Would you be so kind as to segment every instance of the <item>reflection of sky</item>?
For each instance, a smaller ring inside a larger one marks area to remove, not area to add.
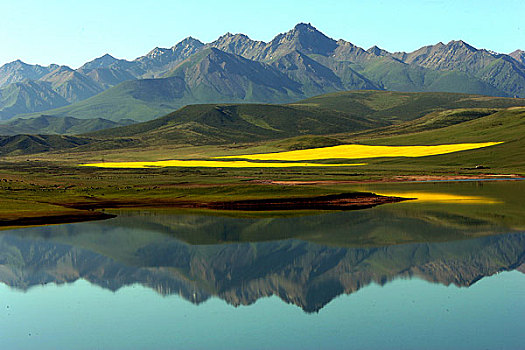
[[[149,349],[153,348],[214,349],[340,349],[349,347],[379,349],[481,349],[516,349],[522,346],[522,323],[525,312],[525,274],[515,271],[502,273],[482,280],[468,288],[448,287],[419,280],[396,280],[384,286],[372,285],[364,288],[353,295],[336,298],[317,314],[306,314],[293,305],[287,305],[276,297],[261,299],[254,305],[235,308],[216,298],[197,306],[177,296],[163,297],[151,290],[140,286],[125,287],[115,293],[94,286],[83,280],[69,285],[36,287],[25,293],[13,290],[4,285],[0,285],[0,348],[5,349]]]

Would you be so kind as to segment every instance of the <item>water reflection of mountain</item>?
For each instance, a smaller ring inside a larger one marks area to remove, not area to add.
[[[233,305],[248,305],[265,296],[276,295],[285,301],[296,305],[308,312],[318,311],[335,297],[343,293],[350,294],[371,283],[384,284],[393,279],[417,276],[426,280],[447,285],[469,286],[484,277],[501,271],[515,269],[525,263],[525,234],[509,234],[449,242],[408,244],[365,248],[355,248],[330,246],[294,239],[253,243],[242,242],[238,243],[205,245],[190,245],[163,232],[142,228],[132,228],[108,222],[104,223],[86,223],[6,231],[0,235],[0,281],[21,290],[45,283],[69,283],[81,278],[108,289],[116,290],[123,286],[138,283],[154,289],[163,295],[178,294],[195,303],[199,303],[215,295]]]
[[[360,247],[365,246],[380,246],[405,243],[434,242],[467,239],[503,233],[513,232],[512,227],[463,215],[443,211],[415,210],[404,210],[395,206],[387,208],[376,208],[365,210],[323,213],[309,213],[287,217],[278,216],[246,217],[202,215],[197,213],[180,215],[153,211],[130,215],[126,212],[118,213],[119,218],[107,222],[108,225],[114,225],[151,230],[162,232],[191,244],[208,244],[271,241],[275,240],[298,239],[324,245]]]

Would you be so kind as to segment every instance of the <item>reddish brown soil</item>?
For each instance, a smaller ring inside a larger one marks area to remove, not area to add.
[[[249,211],[297,210],[351,210],[369,208],[381,204],[392,203],[409,200],[409,198],[375,195],[377,194],[362,192],[358,192],[312,197],[259,199],[253,200],[225,201],[203,202],[179,200],[175,198],[172,200],[167,199],[159,200],[121,201],[110,201],[98,200],[88,201],[66,204],[67,207],[78,209],[125,208],[145,208],[149,207],[166,208],[184,208]]]
[[[434,175],[416,176],[398,176],[387,178],[371,180],[333,180],[299,181],[284,181],[267,179],[269,180],[254,180],[251,182],[264,184],[289,185],[291,186],[296,185],[326,185],[349,184],[376,183],[410,182],[430,181],[446,181],[465,180],[488,179],[495,179],[504,177],[509,179],[516,178],[521,178],[521,176],[516,174],[502,175],[484,174],[482,175],[463,175],[453,176],[455,175],[447,176]]]
[[[55,213],[47,215],[24,217],[10,219],[6,218],[0,218],[0,227],[11,227],[34,226],[53,224],[57,224],[79,222],[99,220],[103,220],[115,217],[114,215],[93,211],[80,211],[82,212],[67,214],[57,214]]]

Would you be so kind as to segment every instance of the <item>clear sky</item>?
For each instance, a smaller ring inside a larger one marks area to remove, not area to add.
[[[342,38],[364,48],[377,45],[390,51],[411,51],[425,45],[461,39],[476,47],[507,53],[519,48],[525,50],[525,0],[400,0],[396,1],[378,0],[267,0],[261,1],[239,0],[88,0],[0,0],[0,65],[18,59],[34,64],[64,64],[75,68],[87,61],[107,53],[119,58],[133,59],[146,53],[154,47],[170,47],[189,35],[208,43],[226,32],[245,33],[253,39],[269,41],[278,33],[287,31],[300,22],[308,22],[327,35],[336,39]]]

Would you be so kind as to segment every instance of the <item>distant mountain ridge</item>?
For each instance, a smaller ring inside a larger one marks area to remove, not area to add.
[[[127,119],[147,120],[188,104],[230,102],[256,102],[265,103],[290,102],[324,93],[347,90],[368,89],[403,91],[415,91],[458,92],[511,97],[525,97],[525,53],[519,49],[508,55],[476,48],[460,40],[426,46],[410,53],[400,52],[391,53],[376,46],[365,50],[347,41],[331,39],[309,24],[300,23],[288,32],[279,34],[271,42],[256,41],[243,34],[225,34],[207,45],[192,37],[188,37],[170,48],[156,48],[132,61],[119,59],[107,54],[86,63],[76,71],[66,66],[51,65],[46,67],[15,61],[0,67],[0,89],[6,89],[12,83],[26,84],[26,90],[41,87],[28,84],[33,81],[45,82],[48,88],[73,105],[47,114],[84,118]],[[0,99],[0,119],[9,119],[18,114],[37,112],[58,107],[61,103],[34,90],[35,99],[45,100],[40,103],[27,103],[25,108],[15,108]],[[145,91],[144,84],[120,85],[123,81],[152,79]],[[134,106],[147,106],[148,111],[137,116],[128,112]],[[183,80],[175,84],[156,80],[175,77]],[[164,96],[156,102],[157,96]],[[107,90],[108,94],[99,94]]]
[[[3,88],[0,88],[0,120],[4,120],[9,119],[13,116],[18,114],[43,111],[63,106],[70,104],[66,99],[50,88],[47,84],[37,81],[28,81],[26,82],[18,82],[10,84]]]

